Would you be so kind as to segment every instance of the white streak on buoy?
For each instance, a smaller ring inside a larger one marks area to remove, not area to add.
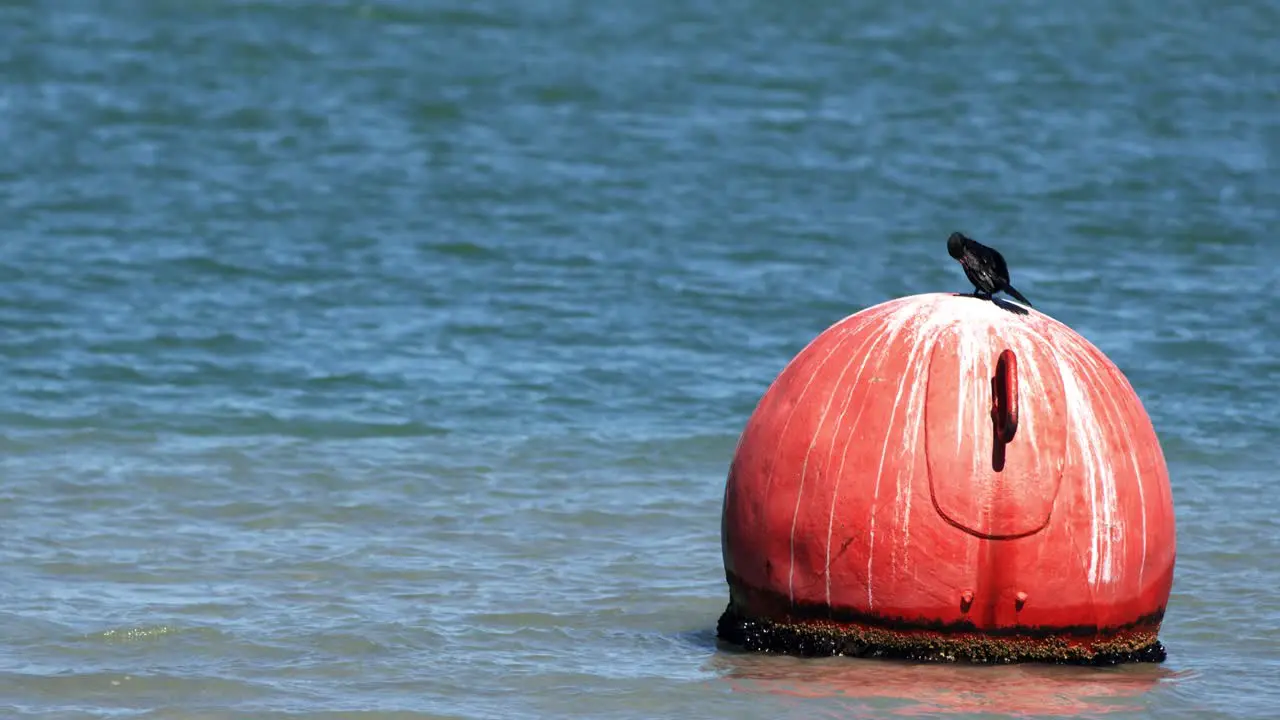
[[[1115,540],[1118,535],[1123,536],[1122,518],[1119,511],[1119,498],[1113,461],[1108,444],[1101,434],[1101,423],[1103,419],[1098,417],[1097,412],[1098,408],[1091,401],[1090,406],[1092,413],[1090,428],[1092,432],[1091,438],[1099,468],[1100,486],[1103,492],[1105,531],[1101,545],[1105,551],[1102,563],[1102,581],[1109,583],[1116,581],[1115,572]],[[1077,344],[1075,356],[1085,373],[1091,373],[1096,377],[1102,368],[1099,362],[1099,355]],[[1097,384],[1091,385],[1091,389],[1097,389]],[[1087,396],[1092,401],[1093,392]]]
[[[828,451],[828,467],[834,449],[835,439],[844,434],[845,439],[840,463],[836,471],[829,511],[829,519],[826,542],[824,570],[825,595],[827,607],[831,605],[831,584],[830,580],[831,558],[831,546],[837,495],[848,449],[858,422],[861,417],[861,411],[866,405],[865,401],[856,415],[852,426],[846,434],[843,430],[845,417],[854,393],[861,381],[861,377],[871,353],[867,349],[867,344],[871,342],[872,348],[884,338],[883,334],[870,331],[865,336],[854,357],[860,356],[862,360],[855,376],[850,382],[849,394],[838,418]]]
[[[1092,374],[1095,386],[1102,389],[1099,394],[1105,397],[1111,409],[1109,416],[1110,440],[1129,431],[1123,423],[1123,418],[1132,417],[1116,398],[1116,393],[1109,391],[1118,385],[1124,387],[1128,384],[1109,362],[1103,363],[1095,359]],[[1142,561],[1138,564],[1139,572],[1139,584],[1142,580],[1146,554],[1146,510],[1142,476],[1133,443],[1126,443],[1131,447],[1127,455],[1133,469],[1133,476],[1139,497],[1141,525],[1141,549]],[[1123,523],[1119,532],[1113,534],[1119,536],[1126,547],[1129,533],[1123,531]],[[1136,397],[1136,393],[1132,393],[1131,388],[1124,388],[1130,390],[1129,398]],[[1126,562],[1124,567],[1130,566]]]
[[[818,441],[832,404],[838,394],[845,376],[857,358],[857,354],[848,354],[848,360],[833,384],[813,432],[802,463],[800,480],[797,492],[790,531],[789,550],[789,565],[788,592],[790,601],[794,602],[795,538],[795,533],[811,454]],[[834,347],[842,347],[848,340],[850,334],[846,334]]]
[[[1144,577],[1147,552],[1147,510],[1144,485],[1146,477],[1141,471],[1141,464],[1137,455],[1137,443],[1129,442],[1130,451],[1128,453],[1138,494],[1140,510],[1141,546],[1141,560],[1138,565],[1138,582],[1141,587]],[[1110,396],[1115,404],[1118,418],[1126,418],[1146,414],[1144,409],[1139,412],[1129,412],[1129,410],[1141,410],[1141,404],[1136,393],[1128,381],[1114,364],[1108,362],[1106,369],[1109,377],[1113,383],[1128,392],[1125,412],[1121,412],[1122,408],[1114,400],[1114,395]],[[1126,425],[1122,430],[1129,431]]]
[[[829,521],[826,548],[826,566],[825,571],[827,604],[830,605],[830,549],[834,520],[834,514],[837,502],[840,482],[842,478],[848,450],[867,404],[863,403],[850,428],[836,475],[836,481],[833,491],[829,513]],[[884,332],[882,327],[874,328],[875,342],[865,354],[857,376],[859,379],[869,360],[874,356],[878,356],[882,364],[884,348],[891,346],[901,328],[900,321],[894,321],[895,331],[891,333]],[[901,307],[909,305],[909,301],[895,301],[884,306],[886,313],[892,315],[897,313]],[[871,529],[868,534],[868,553],[874,541],[874,514],[871,521]],[[871,601],[871,578],[868,572],[867,582],[869,606]]]
[[[906,482],[899,476],[897,484],[898,492],[897,503],[902,519],[902,551],[905,555],[910,545],[910,517],[917,458],[921,453],[918,448],[921,429],[924,425],[929,364],[928,359],[939,338],[946,329],[953,326],[956,320],[954,315],[937,312],[942,298],[936,298],[926,307],[919,307],[918,312],[930,311],[915,328],[912,348],[908,355],[907,366],[913,369],[910,392],[906,400],[907,414],[902,452],[910,455],[911,461],[908,469]],[[894,563],[897,568],[897,551],[895,547]]]
[[[875,534],[875,523],[882,472],[895,419],[905,385],[906,377],[905,372],[899,381],[896,395],[884,433],[885,437],[882,447],[882,452],[876,475],[869,512],[868,550],[867,571],[867,598],[869,610],[874,606],[872,572],[874,556]],[[894,313],[890,324],[893,328],[888,345],[893,346],[894,342],[912,320],[918,316],[920,303],[915,301]]]
[[[1102,582],[1110,582],[1112,578],[1112,528],[1116,501],[1113,475],[1090,396],[1081,376],[1081,357],[1083,349],[1073,342],[1069,344],[1064,342],[1054,348],[1063,385],[1069,424],[1071,428],[1071,444],[1079,454],[1089,493],[1091,527],[1090,558],[1088,570],[1089,581],[1095,588]]]
[[[817,377],[840,343],[836,342],[830,347],[816,369],[811,373],[803,386],[799,395],[793,403],[786,420],[778,434],[778,438],[770,464],[769,474],[766,479],[764,495],[768,497],[777,463],[777,456],[781,448],[787,432],[797,409],[803,405],[803,400],[813,382]],[[780,375],[784,374],[804,353],[800,353],[784,369]]]

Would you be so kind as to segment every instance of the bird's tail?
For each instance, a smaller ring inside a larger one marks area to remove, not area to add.
[[[1011,285],[1005,283],[1004,291],[1020,302],[1029,307],[1035,307],[1026,298]]]

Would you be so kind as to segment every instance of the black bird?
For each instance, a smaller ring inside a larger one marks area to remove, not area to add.
[[[995,292],[1003,291],[1029,307],[1031,303],[1010,284],[1006,262],[999,252],[958,232],[952,232],[947,241],[948,253],[962,265],[966,276],[976,288],[974,296],[990,300]]]

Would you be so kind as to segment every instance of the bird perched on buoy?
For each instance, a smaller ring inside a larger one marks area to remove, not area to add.
[[[991,300],[994,293],[1003,291],[1027,306],[1033,305],[1011,285],[1007,265],[1001,254],[996,250],[966,236],[959,232],[952,232],[947,241],[948,253],[962,265],[966,276],[975,287],[974,296]]]

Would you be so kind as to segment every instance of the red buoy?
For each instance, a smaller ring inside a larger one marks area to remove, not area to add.
[[[1175,550],[1174,514],[1166,464],[1151,422],[1128,380],[1098,349],[1062,323],[1032,309],[959,295],[927,294],[893,300],[847,317],[818,336],[792,360],[762,397],[740,437],[726,482],[721,541],[731,601],[718,626],[721,638],[756,650],[988,662],[1029,660],[1102,663],[1165,658],[1157,634],[1172,585]]]

